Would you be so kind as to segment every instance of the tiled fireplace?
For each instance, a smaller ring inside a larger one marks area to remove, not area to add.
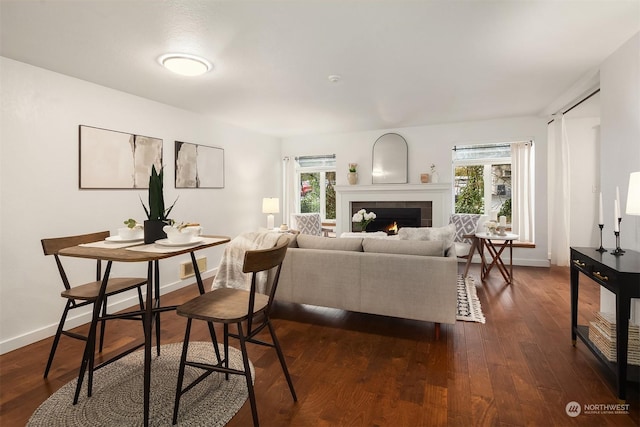
[[[414,225],[404,225],[408,226],[441,226],[446,224],[451,210],[451,189],[450,184],[383,184],[379,185],[360,185],[336,186],[336,232],[338,236],[342,233],[351,231],[351,219],[353,212],[362,208],[387,215],[386,209],[404,208],[415,209],[409,216],[416,215]],[[374,231],[373,223],[379,225],[382,221],[376,220],[368,226],[367,231]],[[420,209],[418,224],[416,208]]]

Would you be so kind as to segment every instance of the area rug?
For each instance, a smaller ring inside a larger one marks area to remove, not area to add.
[[[458,275],[457,282],[457,320],[473,322],[485,323],[485,319],[480,302],[477,296],[475,284],[473,277],[467,275],[466,280],[462,275]]]
[[[143,373],[144,351],[137,351],[95,372],[92,397],[87,398],[85,379],[81,396],[77,405],[72,404],[77,380],[69,382],[47,399],[32,415],[27,426],[119,426],[143,425]],[[237,412],[245,402],[248,395],[245,378],[239,375],[230,375],[227,382],[223,374],[213,373],[181,397],[178,425],[187,426],[224,426]],[[150,426],[170,426],[172,420],[176,386],[182,343],[161,345],[161,354],[156,358],[154,349],[151,370]],[[191,342],[189,346],[188,360],[207,362],[215,360],[214,348],[210,342]],[[242,358],[240,351],[230,347],[230,368],[243,369]],[[186,366],[185,373],[185,385],[204,371]],[[254,368],[251,364],[252,374],[255,378]],[[224,349],[220,346],[221,355]]]

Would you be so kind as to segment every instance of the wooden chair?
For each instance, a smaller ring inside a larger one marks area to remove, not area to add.
[[[298,400],[286,364],[284,356],[269,317],[288,243],[286,241],[280,245],[270,249],[247,251],[244,258],[243,272],[252,274],[251,287],[249,291],[227,288],[215,289],[185,303],[177,308],[177,314],[188,318],[187,322],[182,354],[179,369],[173,417],[173,424],[176,424],[181,396],[213,372],[225,373],[226,380],[229,374],[236,374],[245,376],[251,406],[254,426],[259,426],[255,396],[246,345],[247,342],[275,348],[284,374],[294,401]],[[224,359],[221,358],[215,338],[213,344],[216,350],[216,364],[209,364],[186,361],[190,332],[193,319],[222,323],[224,328]],[[228,357],[229,337],[239,339],[243,360],[244,370],[230,369]],[[256,293],[256,275],[260,272],[270,270],[276,268],[269,294]],[[186,388],[182,388],[186,365],[199,368],[205,371]],[[262,342],[255,338],[264,328],[268,328],[273,343]],[[236,324],[238,333],[234,334],[229,333],[229,324]],[[246,330],[242,325],[246,321]]]
[[[71,285],[61,261],[58,252],[65,248],[87,243],[102,241],[111,235],[108,231],[65,237],[42,239],[41,242],[45,256],[53,255],[64,286],[61,296],[66,299],[66,304],[56,332],[44,374],[44,378],[47,378],[61,335],[64,335],[87,342],[87,336],[64,330],[64,327],[69,311],[89,305],[93,305],[97,299],[102,280],[101,261],[97,260],[96,275],[96,281],[91,282],[76,286]],[[147,278],[113,278],[109,277],[103,305],[101,310],[100,323],[101,324],[99,350],[102,351],[107,315],[107,297],[137,288],[140,308],[144,308],[141,289],[147,282]],[[142,316],[132,317],[136,320],[142,320]]]

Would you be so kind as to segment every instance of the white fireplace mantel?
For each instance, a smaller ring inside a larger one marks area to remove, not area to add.
[[[436,184],[392,184],[335,186],[336,196],[336,235],[350,231],[351,213],[351,202],[376,201],[431,201],[433,216],[432,221],[435,228],[447,224],[452,205],[451,200],[452,187],[450,183],[440,183]]]

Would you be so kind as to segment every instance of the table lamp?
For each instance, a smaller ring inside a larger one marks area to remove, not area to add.
[[[262,211],[263,213],[268,214],[267,219],[267,229],[274,229],[274,213],[279,213],[279,198],[263,198]]]

